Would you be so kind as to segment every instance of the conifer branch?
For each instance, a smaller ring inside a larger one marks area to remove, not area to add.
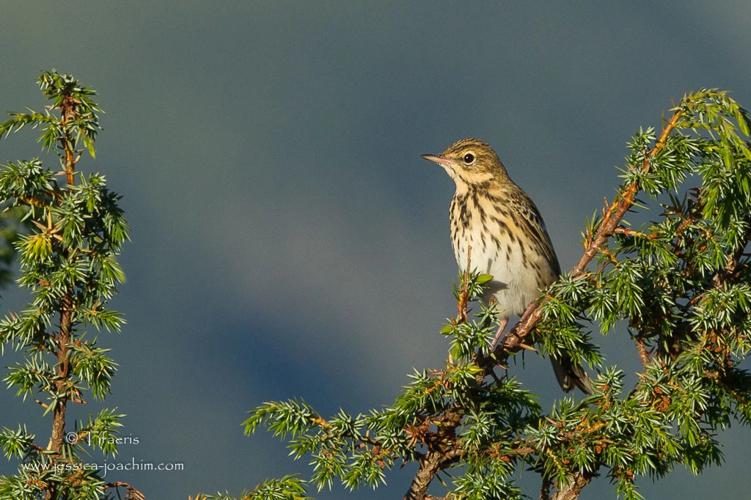
[[[45,415],[51,415],[51,431],[46,447],[36,445],[36,437],[20,424],[16,429],[0,427],[0,447],[8,459],[20,461],[17,474],[0,476],[0,498],[18,498],[60,500],[79,498],[109,498],[107,489],[127,488],[129,498],[140,499],[144,496],[130,484],[116,482],[105,483],[99,471],[86,469],[80,457],[94,453],[115,454],[117,450],[116,438],[123,416],[112,409],[105,408],[75,425],[76,432],[72,433],[68,403],[86,405],[85,391],[89,391],[94,399],[103,399],[108,395],[117,365],[95,341],[86,337],[84,330],[88,327],[104,331],[118,331],[124,323],[123,316],[107,307],[125,276],[116,259],[128,236],[128,225],[118,204],[119,196],[107,189],[104,177],[96,173],[80,173],[75,171],[84,151],[95,157],[94,141],[99,128],[97,104],[93,100],[94,90],[79,84],[73,77],[52,70],[41,73],[38,84],[43,94],[51,102],[42,112],[12,113],[9,119],[0,123],[0,137],[27,127],[41,130],[39,141],[46,151],[54,150],[61,168],[47,169],[40,159],[12,162],[0,166],[0,204],[3,209],[20,212],[29,225],[16,243],[20,266],[19,286],[29,290],[32,302],[22,312],[8,314],[0,320],[0,354],[8,344],[24,355],[23,360],[10,368],[4,380],[23,400],[31,395]],[[61,171],[65,180],[59,181]]]
[[[592,260],[598,252],[607,247],[609,238],[616,232],[622,219],[634,204],[635,197],[639,190],[639,182],[635,180],[626,186],[619,196],[606,209],[595,233],[591,239],[587,241],[587,247],[577,263],[569,273],[572,279],[577,279],[583,276]],[[499,362],[503,362],[508,355],[519,350],[525,338],[530,335],[542,317],[543,304],[548,298],[544,298],[529,305],[516,325],[510,330],[503,343],[496,349],[495,356]],[[663,130],[657,142],[642,162],[641,169],[643,173],[648,173],[650,166],[650,161],[662,151],[666,144],[669,136],[678,124],[683,112],[680,108],[675,111]]]
[[[751,157],[748,114],[723,91],[703,90],[683,97],[658,137],[652,129],[640,130],[630,142],[620,192],[584,230],[585,251],[574,268],[549,287],[540,300],[530,306],[501,346],[488,353],[498,319],[493,306],[480,303],[484,287],[493,277],[475,274],[461,276],[457,292],[457,315],[440,330],[452,343],[444,369],[419,371],[391,406],[356,416],[341,412],[327,421],[301,401],[263,403],[246,419],[246,433],[252,434],[261,423],[277,436],[290,438],[293,457],[310,456],[315,471],[308,482],[316,488],[330,488],[336,478],[347,488],[381,485],[386,480],[385,472],[398,461],[416,463],[417,470],[404,497],[409,499],[468,498],[521,498],[522,492],[513,482],[513,472],[525,467],[541,475],[541,499],[575,500],[594,477],[607,474],[619,496],[632,500],[641,498],[634,483],[639,476],[661,477],[680,464],[695,473],[723,461],[715,430],[738,422],[747,426],[751,423],[751,374],[739,367],[751,352],[751,256],[744,252],[751,236]],[[505,361],[526,346],[545,356],[566,355],[580,365],[599,369],[592,382],[592,394],[579,402],[563,397],[544,413],[532,393],[511,377]],[[607,364],[591,338],[592,326],[604,334],[624,323],[641,360],[637,384],[624,388],[624,372]],[[623,217],[636,207],[650,208],[636,195],[662,199],[659,219],[633,229]],[[283,479],[260,484],[256,491],[302,491],[303,482]],[[440,494],[431,492],[436,478],[451,469],[458,473]],[[701,185],[686,191],[681,184],[688,178],[701,180]],[[499,365],[505,369],[505,378],[496,373]]]

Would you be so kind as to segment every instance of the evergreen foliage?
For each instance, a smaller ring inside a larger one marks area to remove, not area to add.
[[[620,186],[613,202],[591,218],[583,234],[584,253],[578,264],[543,293],[494,352],[488,350],[494,330],[495,312],[477,302],[487,275],[462,276],[457,294],[459,314],[441,330],[451,341],[449,360],[443,369],[415,371],[405,389],[390,406],[355,415],[342,411],[327,419],[301,400],[266,402],[252,411],[243,426],[249,436],[261,426],[288,442],[292,458],[307,460],[313,468],[308,480],[288,477],[263,484],[241,498],[301,498],[303,484],[311,491],[329,489],[337,482],[350,490],[385,485],[390,469],[415,462],[418,468],[405,498],[505,499],[525,496],[513,480],[516,469],[531,469],[540,475],[540,498],[575,499],[595,476],[608,476],[620,498],[641,498],[634,481],[641,476],[658,479],[681,465],[696,474],[724,460],[717,434],[733,424],[748,425],[751,420],[751,375],[740,367],[751,349],[751,263],[746,249],[751,235],[751,150],[749,146],[749,120],[746,112],[723,91],[709,89],[684,96],[658,137],[654,129],[640,130],[630,141]],[[522,386],[507,367],[507,360],[523,349],[536,351],[543,356],[565,352],[594,372],[593,394],[578,401],[566,395],[546,410],[539,405],[532,389]],[[596,334],[629,336],[642,363],[635,386],[625,387],[623,370],[609,363],[592,338]],[[652,221],[636,229],[623,218],[631,211],[658,205]]]
[[[84,467],[81,456],[95,452],[113,456],[117,451],[114,439],[122,426],[122,415],[115,409],[104,409],[82,421],[72,423],[66,415],[70,405],[86,405],[87,393],[96,400],[108,396],[117,366],[107,349],[98,345],[96,332],[119,332],[124,323],[122,315],[107,306],[125,276],[116,259],[128,236],[128,225],[118,204],[119,196],[107,188],[104,176],[97,173],[84,174],[75,169],[86,151],[93,158],[99,125],[95,91],[82,85],[72,77],[53,71],[42,72],[38,82],[41,90],[50,103],[40,112],[11,113],[8,120],[0,123],[0,139],[27,128],[40,130],[39,141],[44,150],[54,152],[59,161],[59,169],[48,168],[38,159],[11,162],[0,166],[0,201],[4,209],[21,212],[29,228],[15,243],[20,262],[18,285],[30,291],[31,301],[22,311],[7,314],[0,322],[0,347],[22,352],[22,360],[10,367],[4,382],[23,400],[34,399],[50,419],[51,431],[48,443],[40,443],[24,424],[0,429],[0,447],[7,459],[20,462],[17,475],[0,476],[0,499],[95,499],[119,497],[118,487],[127,487],[129,498],[138,498],[138,492],[122,483],[106,483],[99,471]]]

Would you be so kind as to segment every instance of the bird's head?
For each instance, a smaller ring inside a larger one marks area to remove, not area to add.
[[[426,154],[421,157],[442,166],[458,186],[475,186],[495,180],[501,180],[509,178],[507,172],[503,164],[491,146],[481,140],[473,138],[468,138],[457,141],[440,154]]]

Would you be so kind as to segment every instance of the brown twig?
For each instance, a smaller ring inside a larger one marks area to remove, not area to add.
[[[410,486],[404,497],[405,500],[424,500],[428,497],[427,490],[433,478],[440,470],[441,458],[438,453],[430,453],[420,461],[418,470],[410,485]]]
[[[635,336],[635,342],[639,356],[641,362],[644,367],[646,367],[650,361],[650,354],[645,342],[644,338],[640,336]]]
[[[55,383],[58,393],[66,393],[68,389],[68,384],[70,372],[69,345],[72,332],[72,315],[73,311],[72,298],[70,292],[63,297],[63,302],[60,313],[60,330],[57,336],[57,375]],[[53,424],[51,436],[51,450],[59,454],[62,450],[65,437],[65,421],[68,397],[64,394],[55,404],[53,412]]]
[[[145,495],[139,490],[130,484],[126,482],[118,481],[106,483],[105,488],[109,489],[113,489],[126,488],[127,493],[126,500],[145,500]]]
[[[590,482],[592,478],[590,475],[582,473],[576,473],[571,479],[569,483],[557,489],[553,495],[551,500],[577,500],[583,489]]]
[[[632,237],[653,240],[658,238],[658,235],[655,233],[645,233],[621,226],[615,227],[614,233],[621,234]]]
[[[462,273],[462,286],[459,292],[457,300],[457,323],[462,322],[466,322],[468,318],[469,290],[468,289],[470,279],[471,261],[471,243],[468,247],[468,259],[467,270]]]
[[[60,330],[57,336],[57,379],[56,384],[58,392],[67,390],[70,366],[68,347],[72,333],[72,318],[73,310],[72,293],[70,290],[63,298],[60,314]],[[71,96],[65,96],[60,106],[61,114],[61,122],[64,132],[60,139],[60,143],[65,155],[64,166],[68,186],[74,184],[74,174],[77,161],[74,154],[74,142],[65,129],[68,123],[76,118],[76,102]],[[51,450],[57,453],[61,452],[64,441],[66,408],[68,398],[64,396],[56,402],[53,414],[53,424],[51,438]]]
[[[72,290],[68,290],[62,299],[60,310],[60,329],[55,337],[57,362],[55,387],[60,396],[54,405],[52,427],[49,445],[49,450],[55,455],[61,455],[65,442],[65,431],[67,404],[69,399],[67,393],[70,388],[70,359],[69,346],[72,336],[72,322],[74,305]],[[60,145],[65,155],[63,164],[66,175],[67,184],[71,186],[75,183],[74,174],[77,160],[74,153],[74,142],[66,129],[67,124],[76,118],[77,113],[75,100],[70,96],[65,96],[60,106],[61,115],[60,122],[64,131],[60,139]],[[49,499],[56,498],[57,492],[52,489],[47,491],[45,498]]]
[[[61,123],[63,130],[63,135],[60,139],[61,146],[65,154],[64,169],[66,176],[67,185],[74,185],[74,180],[75,166],[79,158],[75,156],[73,139],[69,135],[67,128],[68,123],[76,118],[77,113],[76,109],[77,101],[70,95],[64,97],[60,106],[61,114]]]

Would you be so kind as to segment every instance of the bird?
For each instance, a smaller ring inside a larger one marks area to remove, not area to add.
[[[498,343],[511,315],[519,316],[560,274],[560,265],[540,212],[529,196],[509,176],[507,169],[491,146],[482,140],[474,138],[465,138],[455,142],[440,154],[424,154],[422,158],[440,165],[455,183],[455,192],[451,200],[449,211],[450,234],[454,253],[460,272],[473,271],[493,275],[483,299],[486,303],[494,302],[499,320],[498,330],[491,344],[491,350]],[[558,383],[566,393],[577,387],[585,393],[592,393],[587,374],[567,356],[563,355],[551,360]]]

